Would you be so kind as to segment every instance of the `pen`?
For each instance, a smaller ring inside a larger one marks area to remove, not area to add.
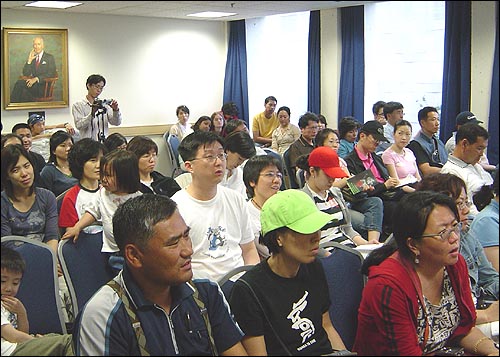
[[[193,332],[191,328],[191,321],[189,312],[187,312],[186,317],[187,323],[188,333],[192,333]]]

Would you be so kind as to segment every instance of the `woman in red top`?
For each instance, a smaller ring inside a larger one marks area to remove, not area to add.
[[[368,282],[364,289],[358,315],[358,328],[353,350],[360,355],[416,355],[431,354],[445,346],[461,346],[469,353],[484,355],[498,355],[498,351],[493,342],[474,326],[476,315],[471,295],[468,273],[464,258],[459,253],[459,238],[460,221],[455,202],[445,195],[426,191],[407,194],[399,203],[394,215],[394,237],[391,242],[371,253],[364,262],[363,273],[368,273]]]

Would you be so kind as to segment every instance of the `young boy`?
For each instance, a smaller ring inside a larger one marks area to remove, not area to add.
[[[63,335],[56,334],[38,335],[34,336],[29,334],[29,324],[26,309],[20,300],[15,297],[19,289],[25,268],[25,263],[19,253],[10,248],[2,246],[1,253],[1,356],[29,355],[59,356],[68,355],[74,355],[72,347],[71,335],[67,334]]]

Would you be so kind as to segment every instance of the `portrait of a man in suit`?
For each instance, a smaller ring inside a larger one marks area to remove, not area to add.
[[[40,35],[33,38],[33,44],[22,70],[22,78],[18,79],[15,84],[11,94],[11,102],[15,103],[24,102],[32,102],[37,100],[35,98],[44,97],[45,82],[45,78],[55,77],[57,72],[55,60],[53,55],[45,51],[44,46],[44,39]]]

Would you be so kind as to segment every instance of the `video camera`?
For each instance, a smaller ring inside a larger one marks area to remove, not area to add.
[[[100,99],[96,98],[94,101],[94,104],[93,102],[92,107],[103,108],[104,108],[104,104],[109,105],[112,103],[113,99]]]

